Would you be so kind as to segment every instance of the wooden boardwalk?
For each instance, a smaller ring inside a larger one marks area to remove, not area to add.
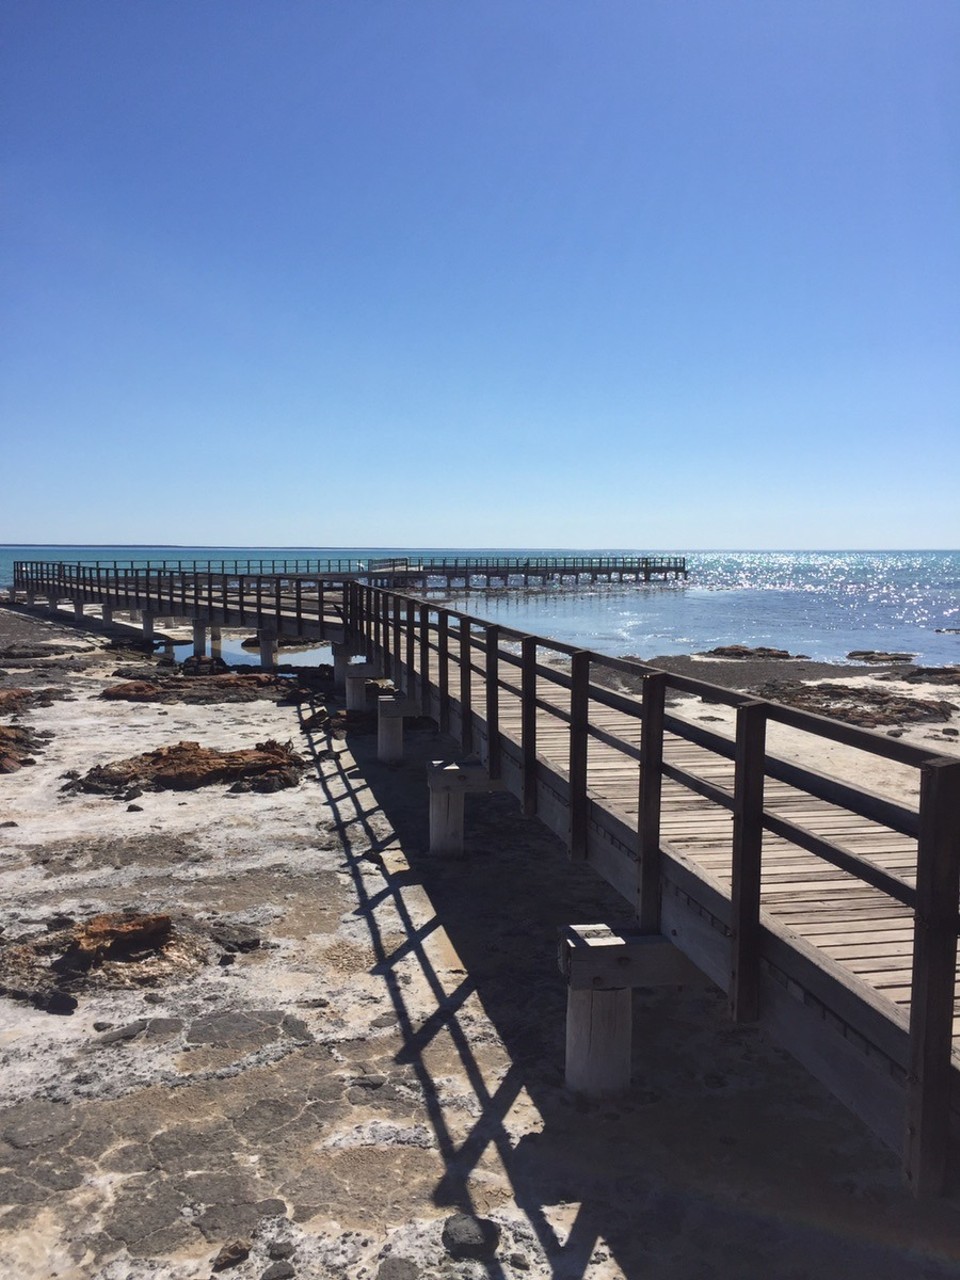
[[[939,758],[895,739],[629,662],[581,652],[389,592],[356,587],[348,606],[357,648],[497,777],[623,895],[643,927],[663,933],[728,993],[733,1017],[758,1021],[902,1155],[906,1175],[920,1194],[943,1187],[952,1124],[960,1111],[960,1005],[956,1002],[958,911],[960,896],[960,760]],[[826,741],[921,773],[921,803],[910,806],[816,772],[816,762]],[[722,702],[736,711],[736,735],[718,733],[663,704],[667,693],[692,695],[694,715]],[[765,733],[768,724],[783,724],[809,744],[809,760],[783,759],[766,750]],[[609,676],[643,677],[642,697],[612,692]]]
[[[192,619],[196,625],[255,626],[265,633],[326,639],[369,661],[481,762],[492,785],[504,785],[567,843],[572,857],[587,863],[617,889],[642,932],[666,937],[727,993],[733,1018],[760,1023],[902,1155],[906,1175],[918,1194],[942,1190],[960,1105],[960,1007],[956,1004],[960,876],[960,758],[940,758],[902,741],[689,679],[511,630],[348,575],[254,575],[109,572],[61,579],[59,566],[30,576],[35,590],[72,599],[79,614],[88,602]],[[920,803],[909,805],[817,771],[824,744],[838,744],[859,760],[880,760],[920,775]],[[772,727],[808,746],[779,757],[767,745]],[[706,728],[705,719],[721,703],[736,732]],[[624,677],[643,687],[637,696],[614,691]],[[677,708],[678,694],[695,700]]]

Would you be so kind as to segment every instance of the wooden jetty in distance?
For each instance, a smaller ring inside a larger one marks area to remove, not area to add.
[[[960,1112],[960,1011],[956,1005],[960,886],[960,762],[893,738],[703,682],[510,629],[376,583],[375,576],[297,570],[254,574],[159,568],[129,570],[36,563],[17,567],[15,591],[54,606],[72,598],[77,618],[91,623],[86,607],[130,609],[192,619],[196,638],[208,625],[257,626],[262,636],[299,635],[332,641],[335,671],[351,693],[373,675],[389,677],[400,696],[380,699],[381,716],[401,732],[404,714],[430,715],[476,764],[443,763],[429,781],[455,798],[468,790],[505,787],[566,842],[571,856],[601,874],[624,898],[624,942],[605,953],[622,971],[591,969],[598,999],[631,987],[671,979],[653,975],[637,941],[655,942],[657,963],[674,952],[727,992],[732,1019],[759,1024],[864,1120],[902,1159],[905,1176],[918,1195],[943,1192]],[[814,758],[825,741],[920,774],[919,804],[901,804],[819,771]],[[732,739],[676,712],[669,699],[678,693],[736,708],[736,733]],[[770,749],[770,735],[788,729],[802,746],[787,758]],[[642,692],[629,696],[610,687],[621,676],[636,677]],[[578,938],[590,959],[590,936]]]

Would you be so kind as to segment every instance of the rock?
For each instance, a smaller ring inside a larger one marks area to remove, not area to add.
[[[294,1266],[287,1261],[275,1261],[264,1270],[261,1274],[261,1280],[288,1280],[296,1274]]]
[[[457,1260],[467,1259],[490,1260],[495,1256],[500,1237],[500,1228],[490,1220],[459,1212],[445,1221],[442,1233],[442,1242],[449,1255]]]
[[[403,1257],[389,1256],[381,1264],[377,1273],[377,1280],[418,1280],[420,1272],[416,1264],[412,1261]]]
[[[261,937],[255,930],[248,926],[229,922],[215,922],[210,925],[210,935],[213,941],[229,953],[253,951],[261,946]]]
[[[127,807],[127,812],[143,812],[143,807],[136,804],[129,804]]]
[[[882,664],[902,662],[911,662],[917,655],[913,653],[893,652],[870,650],[850,651],[847,655],[848,660],[871,664]]]
[[[110,686],[101,692],[100,698],[109,701],[126,701],[138,703],[205,705],[223,703],[250,703],[259,699],[279,702],[300,701],[310,695],[295,681],[267,673],[233,674],[164,675],[158,672],[150,675],[149,679],[131,679],[122,684]]]
[[[960,684],[960,667],[950,666],[935,668],[917,666],[904,673],[897,672],[893,677],[907,683],[920,684],[956,685]]]
[[[525,1254],[519,1252],[515,1252],[509,1255],[508,1261],[514,1268],[522,1270],[529,1270],[530,1266],[529,1260]]]
[[[946,727],[942,729],[942,735],[950,737],[956,737],[960,736],[960,730],[954,727]]]
[[[949,721],[957,706],[951,702],[908,697],[870,686],[859,687],[836,682],[812,684],[798,682],[765,684],[755,691],[759,697],[817,714],[831,716],[859,726],[873,728],[884,725]]]
[[[237,1240],[223,1246],[214,1259],[211,1265],[214,1272],[221,1271],[235,1266],[244,1261],[249,1255],[251,1246],[248,1242]]]
[[[285,1260],[291,1258],[295,1252],[295,1245],[289,1241],[274,1240],[269,1242],[266,1247],[268,1257],[273,1260]]]
[[[107,1032],[101,1036],[97,1043],[98,1047],[129,1041],[134,1039],[147,1029],[147,1020],[139,1019],[134,1022]]]
[[[83,778],[67,786],[92,794],[111,795],[121,794],[133,785],[146,790],[186,790],[212,784],[250,779],[259,781],[256,790],[277,790],[297,784],[306,763],[291,747],[271,740],[250,748],[226,752],[202,747],[196,742],[182,741],[174,745],[91,769]]]
[[[230,669],[227,663],[221,657],[198,655],[191,655],[180,664],[183,674],[190,677],[218,675],[228,673]]]
[[[7,820],[0,823],[0,828],[15,828],[19,825],[16,821],[12,820]]]
[[[62,971],[83,971],[100,964],[107,959],[125,959],[135,952],[163,949],[170,940],[172,925],[171,916],[163,914],[146,915],[121,913],[96,915],[86,923],[76,926],[69,945],[52,967]]]
[[[44,750],[50,735],[42,734],[19,725],[0,726],[0,774],[14,773],[22,767],[35,763],[33,752]]]
[[[734,645],[716,647],[696,656],[701,656],[743,660],[753,659],[806,660],[808,656],[800,654],[794,655],[785,650],[761,646],[752,648],[744,645],[736,644]]]

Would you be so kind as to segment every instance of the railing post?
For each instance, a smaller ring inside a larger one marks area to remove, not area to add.
[[[429,672],[430,664],[430,626],[429,622],[430,610],[428,605],[422,603],[419,607],[419,694],[421,716],[430,717],[432,712],[430,690]]]
[[[766,721],[767,705],[762,700],[739,705],[737,710],[731,901],[731,959],[729,1003],[732,1018],[738,1022],[755,1021],[759,1015],[760,936],[760,908]]]
[[[473,746],[472,697],[472,649],[470,624],[464,617],[459,620],[459,657],[460,669],[459,674],[461,718],[461,748],[465,754],[470,754]]]
[[[499,779],[501,775],[501,749],[499,727],[499,649],[500,627],[495,625],[491,625],[486,628],[485,679],[487,741],[487,774],[492,779]]]
[[[404,610],[406,632],[405,637],[405,664],[404,691],[408,698],[412,696],[415,685],[415,664],[416,642],[415,619],[416,606],[412,599],[406,598]]]
[[[449,686],[449,614],[444,610],[439,610],[437,633],[438,657],[439,713],[439,729],[441,733],[449,733],[449,708],[450,703]]]
[[[570,855],[573,860],[584,860],[587,856],[588,810],[587,787],[589,707],[590,657],[589,651],[578,651],[572,655],[571,672],[569,767],[570,807]]]
[[[399,596],[395,595],[392,598],[393,642],[392,648],[393,658],[393,678],[395,687],[401,675],[402,658],[401,615],[401,604]]]
[[[907,1119],[904,1149],[904,1173],[916,1196],[938,1196],[944,1191],[950,1142],[952,1069],[951,1062],[957,952],[957,910],[960,891],[960,760],[932,759],[921,766],[920,825],[918,848],[913,960],[909,1033],[910,1061],[907,1085]]]
[[[537,813],[537,721],[536,688],[537,641],[535,636],[524,636],[521,642],[521,735],[522,757],[523,810],[526,815],[531,816]]]
[[[665,695],[667,674],[658,672],[644,675],[642,687],[641,739],[638,835],[639,852],[637,918],[641,932],[655,934],[660,932],[661,893],[661,864],[660,831]]]

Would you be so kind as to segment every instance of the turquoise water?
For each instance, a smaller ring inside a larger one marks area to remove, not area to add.
[[[612,654],[650,658],[660,654],[695,652],[723,644],[770,645],[836,662],[853,649],[895,649],[917,653],[919,662],[936,665],[960,662],[960,635],[941,629],[960,628],[960,551],[864,552],[686,552],[672,548],[664,554],[687,554],[689,580],[650,585],[584,584],[576,591],[556,586],[533,592],[472,591],[468,596],[448,596],[470,612],[513,627]],[[0,588],[11,584],[14,559],[110,560],[156,560],[377,558],[398,555],[548,555],[651,554],[650,549],[390,548],[4,547],[0,547]]]

